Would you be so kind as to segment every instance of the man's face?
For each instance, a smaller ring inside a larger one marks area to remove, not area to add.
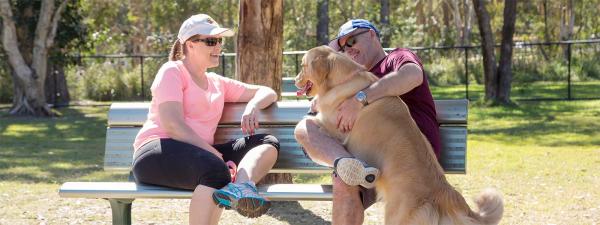
[[[369,29],[357,29],[350,34],[343,37],[338,40],[339,47],[338,50],[342,52],[351,58],[356,62],[364,66],[368,61],[368,50],[373,47],[371,45],[373,36],[373,32]]]

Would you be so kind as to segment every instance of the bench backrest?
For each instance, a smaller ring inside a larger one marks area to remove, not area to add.
[[[331,169],[317,164],[308,159],[303,152],[301,147],[296,141],[293,134],[295,126],[307,113],[309,106],[309,101],[285,101],[279,102],[260,112],[261,127],[257,132],[262,133],[269,133],[275,135],[281,143],[281,151],[277,163],[271,171],[273,173],[329,173]],[[108,115],[108,124],[105,151],[104,169],[127,171],[131,169],[133,150],[132,144],[137,133],[147,118],[149,103],[127,103],[112,103]],[[467,114],[468,100],[436,100],[435,102],[441,134],[442,148],[441,164],[447,173],[465,173],[466,154]],[[224,110],[215,138],[215,144],[243,136],[239,127],[239,121],[246,105],[242,103],[227,103]]]

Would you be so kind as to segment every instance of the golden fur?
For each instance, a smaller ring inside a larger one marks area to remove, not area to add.
[[[350,133],[345,134],[338,131],[336,124],[337,108],[342,102],[368,86],[378,78],[366,71],[364,67],[356,63],[349,58],[325,46],[310,49],[302,59],[302,71],[296,76],[296,85],[301,88],[307,85],[308,81],[313,83],[308,95],[318,96],[317,107],[319,114],[315,117],[318,124],[331,136],[343,142],[348,151],[358,158],[380,169],[381,173],[376,183],[378,194],[385,202],[385,224],[497,224],[503,215],[503,203],[499,193],[491,189],[484,191],[475,201],[479,209],[478,213],[471,210],[461,194],[454,189],[446,180],[443,170],[437,161],[430,144],[411,117],[405,104],[399,97],[385,97],[373,102],[361,110]]]

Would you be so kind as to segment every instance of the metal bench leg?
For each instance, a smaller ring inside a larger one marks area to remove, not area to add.
[[[110,203],[112,211],[112,221],[113,225],[131,225],[131,206],[134,199],[107,199]]]

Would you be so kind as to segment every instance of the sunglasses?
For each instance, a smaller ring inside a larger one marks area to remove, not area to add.
[[[189,41],[196,43],[200,42],[204,42],[207,46],[215,46],[218,44],[216,43],[222,44],[223,42],[223,38],[222,38],[208,37],[210,38],[201,39],[199,38],[191,40]]]
[[[365,30],[360,32],[359,32],[347,38],[347,39],[344,45],[342,47],[339,43],[339,39],[338,41],[338,45],[340,46],[340,51],[343,52],[344,52],[346,47],[351,47],[357,43],[356,38],[357,36],[370,31],[371,30]]]

